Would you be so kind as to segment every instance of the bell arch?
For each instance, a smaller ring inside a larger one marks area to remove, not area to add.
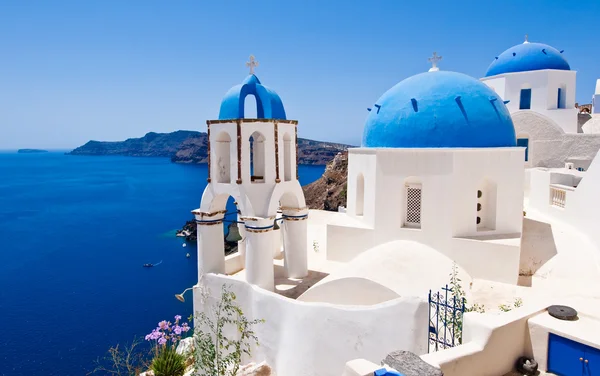
[[[214,169],[217,183],[231,183],[231,156],[232,152],[231,145],[231,137],[227,132],[221,131],[215,138],[215,159],[214,163],[215,163]]]
[[[283,135],[284,153],[284,181],[291,181],[292,179],[292,140],[291,135],[287,132]]]
[[[251,183],[260,183],[264,182],[266,169],[265,141],[266,139],[264,135],[258,131],[252,133],[249,139],[250,147],[250,173]]]

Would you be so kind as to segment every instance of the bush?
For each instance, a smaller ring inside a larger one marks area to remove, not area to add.
[[[177,353],[174,346],[164,346],[158,350],[158,354],[153,360],[150,368],[154,373],[155,376],[182,376],[185,372],[185,359],[183,355]]]

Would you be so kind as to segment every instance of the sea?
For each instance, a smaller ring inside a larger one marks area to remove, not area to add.
[[[167,158],[65,155],[64,151],[44,153],[20,154],[16,152],[0,152],[0,340],[0,376],[38,375],[49,376],[85,375],[94,368],[94,360],[105,355],[110,346],[127,343],[150,332],[159,321],[172,319],[177,314],[187,317],[192,313],[191,293],[183,304],[173,297],[197,282],[197,264],[196,245],[175,236],[175,231],[193,217],[189,211],[198,208],[207,177],[207,165],[174,164]],[[324,166],[299,166],[299,176],[302,186],[318,179],[324,171]],[[151,268],[141,267],[145,263],[158,264]]]

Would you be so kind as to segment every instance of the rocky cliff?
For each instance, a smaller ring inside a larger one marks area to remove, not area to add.
[[[307,206],[312,209],[319,209],[333,211],[337,211],[339,206],[346,206],[347,186],[348,158],[348,154],[346,150],[337,154],[332,161],[327,164],[325,171],[322,177],[310,184],[303,187]]]
[[[188,131],[177,131],[170,133],[157,133],[151,132],[140,138],[134,138],[119,142],[90,141],[84,145],[73,150],[68,154],[81,155],[113,155],[136,156],[170,157],[173,162],[180,163],[207,163],[208,143],[207,134],[202,132]],[[298,138],[299,164],[323,165],[332,160],[337,153],[348,149],[348,145]]]

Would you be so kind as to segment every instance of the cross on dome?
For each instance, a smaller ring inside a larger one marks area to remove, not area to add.
[[[525,34],[525,41],[522,43],[526,44],[529,43],[528,38],[528,34]]]
[[[439,67],[438,69],[437,64],[442,58],[442,56],[438,56],[436,52],[433,52],[433,56],[430,58],[428,58],[428,61],[432,64],[432,68],[429,69],[429,72],[438,71],[439,71]]]
[[[250,61],[246,62],[246,66],[249,67],[250,72],[248,73],[251,75],[255,74],[254,73],[254,68],[259,66],[259,62],[255,60],[255,59],[254,55],[250,55],[249,60]]]

